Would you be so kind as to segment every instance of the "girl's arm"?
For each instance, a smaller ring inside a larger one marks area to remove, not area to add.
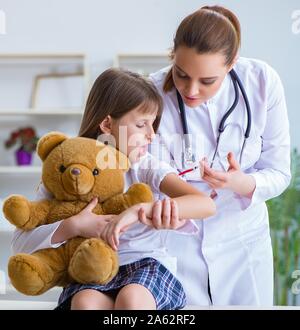
[[[98,215],[92,212],[98,203],[98,199],[94,198],[81,212],[73,216],[62,221],[60,225],[53,234],[51,242],[53,244],[67,240],[77,236],[88,238],[95,237],[100,237],[103,229],[106,225],[115,215]]]
[[[215,214],[216,210],[216,206],[212,199],[189,184],[182,180],[175,173],[170,173],[161,181],[160,188],[161,192],[172,198],[171,202],[167,207],[164,203],[164,207],[158,208],[156,203],[162,203],[159,201],[152,203],[143,203],[135,205],[114,218],[105,228],[100,236],[111,245],[116,251],[119,243],[119,236],[121,232],[126,230],[131,225],[139,220],[140,210],[143,209],[147,218],[151,219],[147,224],[152,225],[155,221],[160,220],[165,216],[170,216],[172,205],[172,201],[178,205],[177,210],[178,214],[176,215],[179,219],[194,218],[196,219],[209,217]],[[152,213],[155,208],[155,214]]]
[[[38,250],[49,248],[56,248],[63,244],[64,240],[60,241],[52,242],[53,235],[57,229],[61,224],[62,221],[58,221],[58,222],[46,225],[43,225],[31,230],[27,231],[16,229],[13,234],[11,242],[11,249],[13,254],[20,253],[27,253],[31,254]],[[54,198],[46,189],[41,182],[38,187],[36,196],[36,200],[49,199]]]
[[[61,222],[57,222],[52,224],[47,225],[43,225],[36,228],[28,231],[24,231],[20,229],[16,229],[13,234],[11,242],[11,249],[13,254],[20,253],[26,253],[31,254],[38,250],[49,248],[56,248],[65,242],[63,241],[52,242],[52,238],[56,230],[60,226]]]
[[[178,218],[181,219],[193,218],[194,219],[201,219],[209,217],[215,214],[216,210],[215,204],[211,198],[202,192],[198,190],[191,185],[181,179],[175,174],[171,173],[166,176],[161,182],[160,187],[161,192],[170,197],[177,204],[178,208]],[[134,206],[135,211],[139,210],[141,207],[144,209],[146,217],[153,220],[152,213],[153,206],[159,204],[163,206],[161,201],[155,201],[156,204],[152,203],[145,203]],[[155,216],[160,216],[159,207]],[[167,214],[168,210],[165,210]]]
[[[95,215],[92,211],[97,203],[97,199],[93,199],[87,207],[78,214],[72,217],[51,224],[43,225],[28,231],[17,229],[14,232],[11,243],[11,248],[13,253],[28,253],[30,254],[42,249],[51,248],[56,248],[65,243],[65,241],[76,236],[89,237],[99,237],[103,228],[107,223],[111,217],[110,215],[105,216]],[[37,193],[36,200],[47,199],[51,199],[52,197],[42,184],[40,184]]]
[[[15,230],[11,243],[11,247],[14,254],[19,253],[28,253],[30,254],[42,249],[51,248],[56,248],[63,244],[67,240],[77,236],[89,238],[94,237],[100,237],[103,229],[113,216],[111,215],[95,215],[92,211],[97,204],[97,198],[95,198],[78,214],[55,223],[40,226],[30,231]]]

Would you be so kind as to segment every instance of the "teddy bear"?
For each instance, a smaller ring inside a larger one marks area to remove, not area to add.
[[[96,214],[119,214],[127,208],[138,203],[152,201],[153,196],[149,186],[142,183],[137,183],[130,186],[126,193],[123,193],[124,187],[124,175],[130,166],[129,159],[117,149],[93,139],[81,137],[70,138],[59,132],[50,132],[40,139],[37,146],[37,153],[42,161],[42,181],[45,187],[53,196],[51,200],[31,201],[20,195],[13,195],[6,199],[3,206],[3,212],[7,220],[18,228],[27,231],[41,225],[53,223],[72,216],[83,210],[94,197],[98,197],[98,205],[92,210]],[[8,274],[12,284],[17,290],[26,295],[40,295],[55,286],[65,286],[73,282],[103,284],[107,283],[118,273],[118,260],[117,253],[100,238],[92,238],[74,237],[59,247],[40,250],[31,254],[20,253],[10,257],[8,265]]]

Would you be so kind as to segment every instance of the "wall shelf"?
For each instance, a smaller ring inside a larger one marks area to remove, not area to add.
[[[114,63],[114,66],[129,70],[147,76],[151,73],[153,73],[171,64],[171,62],[168,53],[141,54],[127,53],[121,53],[116,56]]]
[[[29,64],[38,65],[61,64],[81,64],[85,59],[85,54],[81,53],[0,53],[0,65],[29,65]]]
[[[29,165],[31,166],[0,166],[0,175],[3,174],[41,174],[42,170],[42,167],[40,166],[33,166]]]
[[[55,115],[53,116],[60,115],[82,115],[84,110],[80,109],[41,109],[43,110],[35,109],[0,109],[0,116],[12,116],[27,115],[32,116]]]

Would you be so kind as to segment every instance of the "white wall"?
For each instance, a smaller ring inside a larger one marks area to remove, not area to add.
[[[180,21],[188,14],[206,4],[215,4],[215,1],[181,0],[0,0],[0,8],[6,15],[6,35],[0,35],[0,53],[51,52],[83,52],[87,54],[90,68],[94,77],[112,64],[117,53],[158,53],[166,51],[172,44],[173,35]],[[300,0],[224,0],[217,3],[225,5],[236,12],[241,21],[243,37],[242,42],[242,55],[259,58],[267,61],[277,70],[282,78],[285,88],[291,125],[292,145],[300,148],[300,131],[297,126],[300,121],[300,110],[298,105],[300,70],[300,34],[292,34],[292,13],[296,10],[300,10]],[[13,192],[18,192],[34,198],[34,187],[38,184],[39,176],[15,177],[13,184],[11,176],[1,176],[0,191],[3,196]],[[9,238],[6,234],[5,239],[1,237],[0,271],[5,269],[9,252]],[[67,130],[69,126],[76,125],[71,119],[66,118],[62,122],[60,117],[56,124]],[[3,122],[8,132],[14,128],[15,122]],[[28,119],[36,127],[41,127],[41,119]],[[55,119],[48,117],[47,124],[52,126],[56,125]],[[2,162],[4,157],[2,148],[0,155]],[[6,159],[7,164],[11,161]]]
[[[215,1],[181,0],[70,0],[0,0],[0,9],[6,13],[6,35],[0,35],[0,52],[61,52],[82,51],[88,54],[91,68],[94,76],[112,64],[115,55],[119,52],[161,52],[167,50],[172,44],[172,40],[176,27],[183,17],[205,4],[215,4]],[[216,2],[225,5],[235,11],[239,17],[242,25],[243,38],[242,42],[242,56],[256,57],[268,61],[281,75],[285,87],[291,125],[292,144],[300,148],[300,131],[297,127],[300,117],[300,112],[298,108],[298,98],[300,71],[300,34],[292,34],[292,12],[300,9],[300,0],[226,0]]]

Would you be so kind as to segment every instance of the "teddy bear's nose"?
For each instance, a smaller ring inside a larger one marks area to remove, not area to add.
[[[80,169],[76,168],[72,168],[71,173],[71,174],[76,175],[80,175],[81,173]]]

